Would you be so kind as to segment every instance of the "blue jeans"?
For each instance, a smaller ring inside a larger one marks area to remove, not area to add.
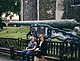
[[[23,50],[22,53],[22,59],[25,60],[26,60],[26,58],[27,56],[27,61],[30,61],[30,54],[34,52],[33,50],[28,50],[30,51]],[[26,56],[25,56],[25,55],[26,55]]]

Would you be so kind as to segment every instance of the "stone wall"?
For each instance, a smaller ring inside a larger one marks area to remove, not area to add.
[[[60,18],[58,19],[76,19],[78,22],[80,19],[80,5],[79,7],[75,6],[76,7],[70,6],[74,4],[74,0],[39,0],[39,19],[42,20],[49,20],[56,19],[58,17]],[[37,20],[37,0],[23,0],[27,2],[24,2],[24,21],[33,20]],[[58,6],[57,4],[58,2]],[[58,11],[57,12],[57,10],[58,10]],[[60,16],[61,17],[59,17],[59,16]],[[56,16],[57,16],[57,17],[56,17]]]
[[[68,0],[68,5],[67,14],[67,18],[70,19],[74,19],[78,21],[80,21],[80,6],[74,6],[74,7],[70,5],[74,5],[74,0]]]
[[[37,3],[36,5],[37,0],[24,0],[24,1],[23,5],[24,3],[23,8],[23,15],[24,21],[35,20],[37,19]]]
[[[39,6],[40,12],[40,20],[48,20],[55,19],[55,12],[56,6],[55,8],[56,4],[56,1],[54,0],[40,0],[40,8]]]

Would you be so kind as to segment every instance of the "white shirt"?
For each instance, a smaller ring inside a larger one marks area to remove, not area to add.
[[[40,41],[39,47],[40,45],[41,47],[41,45],[43,41]]]

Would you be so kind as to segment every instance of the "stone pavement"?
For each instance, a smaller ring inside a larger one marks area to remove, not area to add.
[[[10,60],[10,55],[5,53],[1,53],[0,51],[0,61],[22,61],[20,57],[16,57],[15,60],[11,59]],[[80,61],[80,60],[76,59],[70,59],[67,61]],[[50,60],[45,60],[48,61]]]
[[[0,51],[0,61],[22,61],[20,57],[15,58],[15,60],[11,59],[10,60],[10,55],[5,53],[1,53]]]

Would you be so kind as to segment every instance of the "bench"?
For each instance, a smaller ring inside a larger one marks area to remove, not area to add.
[[[72,51],[67,49],[70,49],[71,46],[68,47],[68,43],[60,42],[54,42],[50,41],[52,42],[46,42],[48,43],[47,46],[48,44],[47,49],[47,54],[48,55],[44,56],[46,60],[59,61],[67,60],[67,56],[70,56],[68,55],[72,53]]]
[[[52,41],[47,41],[47,55],[46,56],[43,56],[46,60],[56,60],[56,61],[61,61],[63,57],[67,57],[67,54],[65,55],[65,54],[62,54],[62,49],[64,46],[66,47],[65,45],[63,45],[63,43],[62,42],[52,42]],[[11,57],[12,59],[15,59],[15,58],[17,54],[20,54],[21,57],[21,52],[22,50],[15,50],[13,46],[12,47],[10,47],[10,53],[11,53]],[[24,46],[26,46],[27,42],[24,42]],[[32,60],[35,58],[32,58]],[[33,56],[32,56],[33,57]]]
[[[11,59],[15,59],[15,57],[20,56],[21,58],[22,53],[21,55],[22,50],[19,50],[17,49],[13,46],[11,46],[10,49],[10,53]],[[28,42],[24,42],[23,45],[26,49],[26,45],[27,47],[29,40]],[[31,60],[34,60],[34,58],[32,54],[31,55],[30,57],[33,59]]]
[[[53,60],[60,61],[60,58],[55,56],[44,56],[46,60]]]
[[[0,47],[0,52],[3,52],[11,54],[10,53],[10,48]]]
[[[53,50],[52,46],[54,45],[52,45],[50,40],[47,40],[47,47],[46,45],[47,49],[47,55],[45,56],[42,55],[41,58],[39,58],[36,56],[34,56],[34,61],[44,61],[49,60],[47,61],[51,60],[54,61],[52,60],[60,61],[61,59],[61,57],[55,56],[52,55],[54,54],[48,54],[53,51]]]
[[[0,47],[0,52],[2,52],[10,54],[10,58],[12,58],[11,46],[10,48],[4,47]]]

